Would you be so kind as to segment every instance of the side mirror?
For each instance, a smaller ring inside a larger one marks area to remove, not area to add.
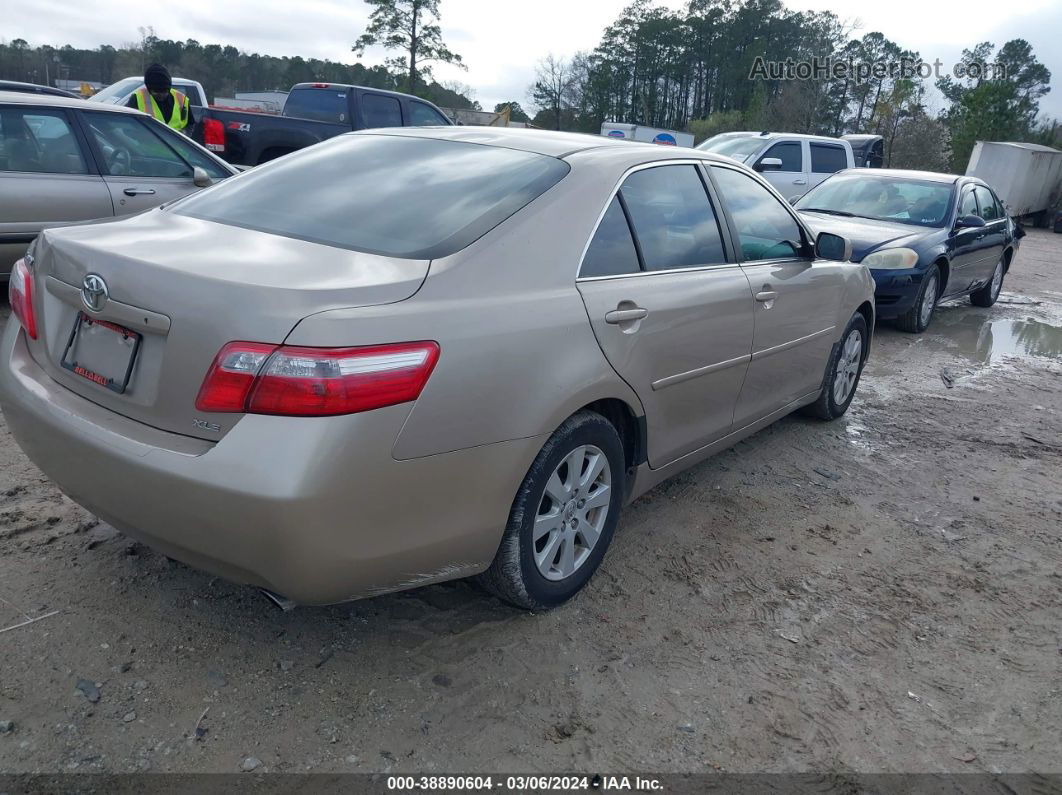
[[[817,258],[835,261],[850,261],[852,254],[852,244],[848,239],[832,233],[822,232],[816,237],[815,252]]]
[[[790,205],[795,205],[797,201],[798,201],[802,198],[802,194],[797,194],[790,196],[787,200]]]
[[[975,214],[970,214],[957,219],[955,226],[956,229],[969,228],[980,228],[986,225],[985,219]]]
[[[759,172],[774,170],[780,170],[782,166],[782,161],[780,158],[772,157],[766,157],[759,160],[754,169]]]
[[[193,184],[197,187],[202,188],[207,187],[213,184],[213,180],[206,171],[206,170],[201,167],[197,166],[193,168]]]

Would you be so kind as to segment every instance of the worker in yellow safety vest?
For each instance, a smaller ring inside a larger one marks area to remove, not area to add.
[[[166,68],[157,63],[151,65],[145,70],[144,85],[135,91],[127,103],[128,107],[133,107],[156,118],[175,130],[184,131],[195,123],[190,102],[185,94],[173,88],[170,74]]]

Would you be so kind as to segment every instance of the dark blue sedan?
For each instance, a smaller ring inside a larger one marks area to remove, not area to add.
[[[995,303],[1018,246],[1021,230],[1007,215],[1001,202],[989,186],[978,178],[916,171],[851,169],[836,173],[800,198],[794,206],[816,231],[826,231],[846,237],[852,244],[852,261],[866,263],[876,282],[877,318],[895,320],[899,329],[919,334],[929,326],[938,301],[968,296],[974,305],[988,308]]]

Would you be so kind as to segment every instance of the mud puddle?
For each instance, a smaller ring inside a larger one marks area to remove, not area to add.
[[[937,320],[936,336],[945,338],[949,349],[957,352],[975,364],[984,366],[997,364],[1013,356],[1062,359],[1062,326],[1031,318],[1013,319],[995,319],[968,312],[956,311],[952,312],[941,312]]]

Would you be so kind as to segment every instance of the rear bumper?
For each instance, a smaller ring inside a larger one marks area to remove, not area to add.
[[[23,332],[12,321],[0,342],[0,400],[10,431],[30,458],[73,499],[118,529],[179,560],[234,581],[268,588],[298,603],[323,605],[470,575],[485,569],[494,557],[517,488],[544,440],[540,438],[512,441],[397,462],[390,452],[409,411],[409,404],[360,414],[323,418],[288,418],[246,415],[217,444],[161,431],[105,410],[52,381],[30,357]]]
[[[900,270],[870,270],[875,283],[876,319],[893,319],[907,312],[914,304],[917,298],[925,271],[919,268]]]

